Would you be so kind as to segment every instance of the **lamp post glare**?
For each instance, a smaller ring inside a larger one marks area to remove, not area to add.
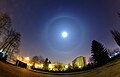
[[[65,65],[66,70],[68,67],[68,65]]]
[[[25,60],[29,61],[31,59],[28,57],[26,57]]]

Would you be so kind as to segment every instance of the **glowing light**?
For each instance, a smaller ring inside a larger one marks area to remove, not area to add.
[[[0,51],[1,52],[4,50],[2,49]]]
[[[65,38],[69,35],[68,34],[67,32],[62,32],[62,37]]]
[[[39,64],[35,63],[35,68],[38,68],[42,69],[43,68],[43,64]]]
[[[82,68],[82,66],[79,66],[79,68]]]
[[[40,64],[38,64],[38,68],[40,68]]]
[[[38,68],[38,64],[35,64],[35,68]]]
[[[112,58],[112,56],[109,56],[109,58]]]
[[[52,64],[49,64],[48,68],[49,66],[49,68],[53,68]]]
[[[43,64],[40,64],[40,68],[43,68]]]
[[[31,59],[28,57],[26,57],[25,60],[29,61]]]
[[[48,68],[50,69],[48,70],[52,70],[55,71],[55,64],[49,64]]]
[[[68,68],[68,65],[65,65],[65,68]]]
[[[32,66],[32,64],[31,63],[27,63],[28,66]]]

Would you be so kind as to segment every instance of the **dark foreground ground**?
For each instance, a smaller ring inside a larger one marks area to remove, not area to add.
[[[1,62],[0,63],[0,77],[120,77],[120,58],[116,59],[116,60],[101,67],[87,71],[82,71],[75,74],[70,73],[69,75],[52,75],[49,73],[45,74],[31,71],[26,69],[15,66]]]

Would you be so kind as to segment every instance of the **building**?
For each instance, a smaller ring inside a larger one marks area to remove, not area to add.
[[[80,56],[76,58],[72,61],[73,68],[82,68],[86,66],[86,58],[82,56]]]

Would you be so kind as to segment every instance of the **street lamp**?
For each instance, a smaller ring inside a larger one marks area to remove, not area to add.
[[[68,67],[68,65],[65,65],[66,70]]]

